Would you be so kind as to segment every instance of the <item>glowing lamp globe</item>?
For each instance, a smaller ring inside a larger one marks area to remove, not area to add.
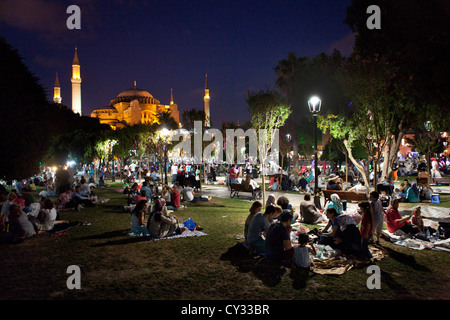
[[[308,104],[310,112],[314,114],[316,114],[320,112],[321,105],[321,101],[317,96],[313,96],[308,100]]]

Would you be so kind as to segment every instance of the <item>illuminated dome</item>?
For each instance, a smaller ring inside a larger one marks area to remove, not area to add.
[[[144,97],[153,98],[153,96],[148,92],[144,90],[137,88],[131,88],[133,89],[128,89],[121,92],[117,97],[117,98],[124,97]]]
[[[113,105],[120,102],[129,102],[133,100],[137,100],[141,103],[144,103],[159,104],[159,101],[153,98],[153,97],[149,92],[142,89],[137,88],[136,86],[136,82],[134,82],[134,87],[130,89],[125,90],[119,93],[117,97],[113,100],[111,101],[111,105]]]

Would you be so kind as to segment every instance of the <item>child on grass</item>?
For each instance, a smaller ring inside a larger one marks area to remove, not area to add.
[[[372,213],[369,202],[362,202],[358,204],[360,209],[362,218],[361,219],[360,231],[361,237],[362,256],[366,259],[371,259],[372,255],[368,247],[369,242],[373,235]]]
[[[309,238],[308,234],[304,233],[300,233],[298,236],[298,246],[294,246],[294,259],[295,267],[306,269],[309,269],[312,264],[313,264],[310,259],[309,255],[310,253],[314,255],[316,255],[316,251],[314,246],[309,242]]]
[[[410,220],[413,226],[419,230],[419,232],[426,232],[427,228],[430,233],[434,233],[436,230],[428,226],[429,227],[425,227],[422,215],[421,214],[421,207],[417,207],[412,210],[412,216]]]

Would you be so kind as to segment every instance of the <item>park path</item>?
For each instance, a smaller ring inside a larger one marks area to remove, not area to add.
[[[438,207],[433,206],[431,203],[417,203],[422,209],[422,215],[425,217],[429,217],[433,220],[450,222],[450,208]],[[297,212],[299,212],[300,201],[303,201],[303,194],[299,192],[266,191],[266,199],[260,200],[265,204],[268,194],[274,194],[277,200],[280,196],[284,196],[288,198],[290,202]],[[227,187],[208,184],[203,184],[202,189],[203,195],[221,198],[230,198],[230,191]],[[450,194],[450,186],[432,186],[433,192],[441,194]],[[242,193],[238,199],[248,202],[250,207],[252,202],[251,200],[250,193]],[[357,203],[349,203],[347,205],[347,213],[353,212],[358,209]],[[401,214],[410,215],[414,207],[401,211]],[[323,208],[325,198],[321,197],[321,205]],[[399,187],[400,183],[399,183],[394,186]]]

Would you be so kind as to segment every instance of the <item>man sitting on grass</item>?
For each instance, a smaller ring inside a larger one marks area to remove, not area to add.
[[[267,230],[266,245],[267,258],[273,261],[286,266],[291,266],[294,252],[291,242],[290,234],[292,230],[292,226],[291,226],[293,217],[290,212],[285,212],[282,216],[280,221],[271,224]]]
[[[194,193],[192,186],[192,182],[188,180],[187,185],[183,190],[184,196],[185,201],[190,202],[211,201],[212,197],[202,196],[203,197],[195,196]]]
[[[260,212],[256,214],[250,223],[248,229],[247,238],[247,242],[253,254],[266,254],[266,242],[265,237],[268,229],[275,216],[281,212],[281,207],[270,205],[265,209],[264,213]]]
[[[170,186],[166,184],[162,184],[166,187],[167,191],[168,189],[171,193],[171,202],[167,205],[166,206],[168,210],[182,210],[183,208],[183,206],[181,204],[181,199],[179,191],[175,187],[170,187]]]

